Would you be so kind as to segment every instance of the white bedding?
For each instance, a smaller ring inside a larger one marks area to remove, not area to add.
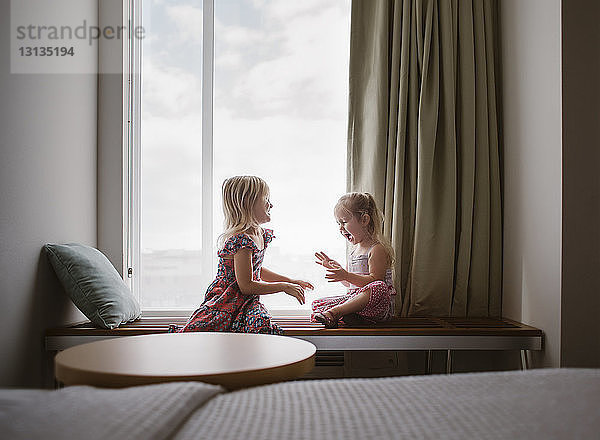
[[[104,390],[87,387],[70,387],[58,391],[0,390],[0,437],[9,439],[118,439],[241,439],[246,440],[284,439],[474,439],[600,439],[600,370],[568,369],[542,369],[523,372],[478,373],[394,378],[300,381],[258,387],[229,393],[218,387],[199,383],[174,383],[117,390]]]
[[[122,439],[133,440],[155,440],[169,438],[191,412],[199,408],[215,394],[225,391],[220,387],[202,383],[172,383],[123,389],[101,389],[84,386],[76,386],[54,391],[36,390],[0,390],[0,438],[9,439],[96,440]]]
[[[201,439],[241,439],[248,440],[271,439],[358,439],[580,439],[600,439],[600,370],[538,369],[540,370],[390,378],[291,382],[218,395],[190,418],[174,439],[178,440]]]

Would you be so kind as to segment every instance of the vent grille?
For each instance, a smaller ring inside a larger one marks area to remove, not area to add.
[[[315,367],[344,367],[344,351],[317,351],[315,358]]]

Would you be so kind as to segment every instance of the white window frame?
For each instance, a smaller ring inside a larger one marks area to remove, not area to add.
[[[141,203],[135,201],[141,200],[141,97],[142,45],[140,39],[132,38],[124,47],[124,85],[124,155],[124,206],[125,224],[123,240],[126,266],[124,276],[137,300],[141,302],[140,274],[141,250]],[[202,267],[210,267],[213,232],[212,206],[213,200],[213,106],[214,50],[214,0],[203,0],[203,30],[202,51],[203,55],[202,74],[202,146],[202,228],[201,243],[203,251],[202,256]],[[142,23],[142,0],[125,0],[124,5],[124,25],[128,24],[134,28]],[[170,310],[149,308],[143,310],[145,316],[188,316],[192,310],[184,309]]]
[[[142,45],[140,40],[136,38],[124,39],[123,52],[123,93],[124,97],[123,122],[123,209],[124,220],[123,237],[123,252],[125,265],[123,275],[135,298],[140,302],[140,281],[136,276],[138,272],[141,253],[140,246],[141,238],[140,229],[141,207],[139,203],[134,203],[141,197],[141,177],[140,168],[141,150],[140,146],[141,130],[141,51]],[[124,0],[123,5],[123,25],[129,27],[141,22],[141,0]]]
[[[136,201],[141,201],[141,84],[142,62],[142,43],[139,38],[124,39],[123,52],[123,165],[123,203],[124,223],[123,234],[124,278],[136,298],[141,301],[140,273],[141,251],[141,204]],[[201,210],[202,226],[201,243],[203,251],[202,256],[202,267],[211,267],[214,257],[211,252],[213,241],[213,143],[214,51],[214,0],[203,0],[202,79],[202,146],[202,206]],[[134,28],[142,24],[142,0],[123,0],[123,24]],[[164,309],[144,308],[143,312],[144,316],[159,316],[180,317],[189,316],[193,309]],[[268,311],[274,316],[309,316],[311,310],[275,308]]]

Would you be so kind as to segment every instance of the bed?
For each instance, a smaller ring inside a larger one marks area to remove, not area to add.
[[[220,387],[201,383],[184,382],[118,389],[103,389],[81,386],[69,387],[54,391],[34,390],[0,390],[0,434],[6,439],[105,439],[109,438],[186,440],[191,439],[402,439],[596,439],[600,432],[600,369],[535,369],[537,370],[368,379],[302,380],[227,392]]]

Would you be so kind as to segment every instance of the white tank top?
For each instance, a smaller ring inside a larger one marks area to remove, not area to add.
[[[368,261],[370,252],[374,246],[372,246],[367,252],[366,254],[356,255],[350,255],[350,258],[348,262],[348,271],[352,273],[363,275],[368,275],[369,273]],[[392,270],[388,269],[385,276],[384,281],[388,286],[393,286],[392,277]],[[349,290],[353,290],[358,289],[358,286],[350,284]]]

